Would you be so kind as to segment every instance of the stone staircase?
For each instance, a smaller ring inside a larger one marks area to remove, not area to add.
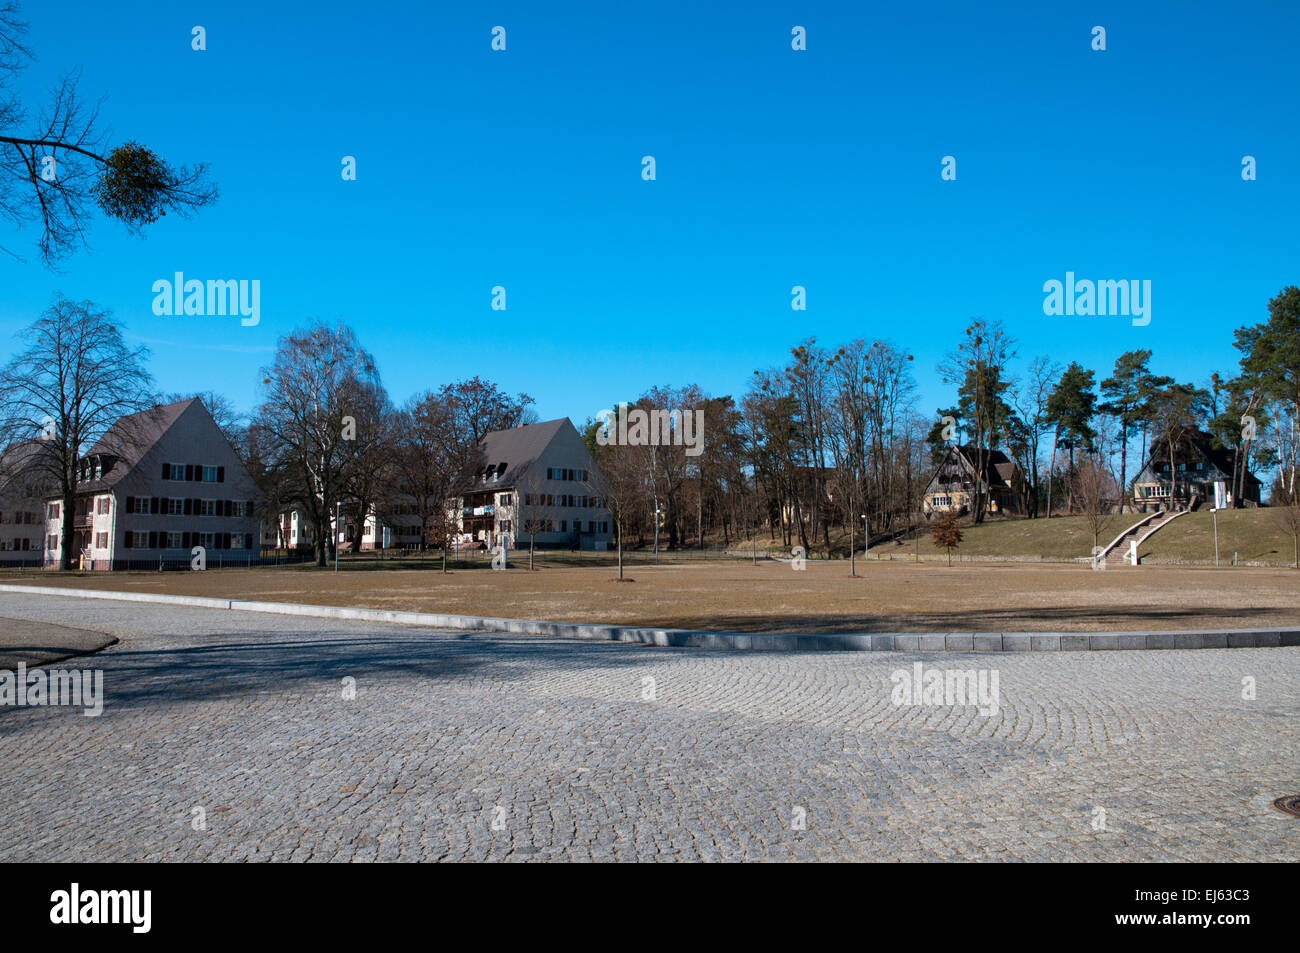
[[[1132,543],[1136,542],[1139,547],[1155,533],[1171,522],[1189,511],[1185,509],[1172,512],[1154,512],[1148,514],[1124,531],[1092,558],[1094,563],[1099,563],[1113,555],[1121,556],[1124,565],[1132,565],[1128,558]]]

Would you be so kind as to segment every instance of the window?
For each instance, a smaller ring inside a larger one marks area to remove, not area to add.
[[[49,519],[56,520],[59,518],[60,510],[60,503],[52,503],[48,505],[47,515]]]
[[[103,515],[110,513],[110,497],[105,496],[97,499],[96,504],[96,513]]]
[[[59,549],[58,536],[55,534],[50,534],[47,539],[47,549],[51,551],[56,551]]]
[[[560,532],[567,532],[567,520],[560,520]]]
[[[128,540],[132,548],[148,548],[149,534],[145,532],[134,531],[127,534]]]
[[[197,534],[199,540],[198,545],[202,546],[206,549],[210,549],[214,548],[213,541],[214,537],[213,533],[207,532],[209,533],[201,533]]]
[[[165,534],[165,547],[171,549],[178,549],[183,548],[182,534],[177,532],[169,532]]]
[[[204,516],[216,516],[216,500],[206,499],[208,500],[200,500],[196,501],[197,507],[195,515]]]
[[[135,514],[149,514],[150,499],[146,497],[133,497],[131,501],[129,512]]]
[[[99,549],[108,549],[108,533],[104,532],[105,533],[97,533],[95,539],[96,539],[95,546]]]
[[[183,515],[184,503],[184,498],[168,498],[167,503],[167,515]]]
[[[247,501],[234,501],[232,504],[231,515],[235,517],[244,517],[250,515],[247,511]]]
[[[244,538],[242,534],[231,534],[230,539],[230,549],[240,549],[244,548]]]

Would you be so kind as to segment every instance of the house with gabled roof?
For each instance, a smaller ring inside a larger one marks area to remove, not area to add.
[[[927,519],[937,512],[955,511],[960,516],[973,508],[977,484],[982,487],[982,494],[987,502],[988,512],[992,514],[1009,514],[1021,512],[1020,500],[1016,485],[1019,475],[1016,463],[1000,450],[986,448],[981,451],[973,445],[949,445],[924,491],[922,501],[923,513]],[[983,467],[978,466],[982,456]]]
[[[477,458],[463,480],[458,493],[449,503],[459,545],[493,548],[503,543],[509,548],[532,545],[534,535],[537,547],[593,549],[608,549],[613,538],[611,517],[600,496],[601,475],[584,441],[567,417],[489,433],[480,441]]]
[[[37,458],[43,447],[39,440],[24,440],[13,444],[0,453],[0,566],[41,566],[45,521],[45,499],[51,480]]]
[[[1203,504],[1215,505],[1215,482],[1224,482],[1229,506],[1261,504],[1262,482],[1248,470],[1242,475],[1243,490],[1240,501],[1235,500],[1233,474],[1239,470],[1233,452],[1216,445],[1214,435],[1200,430],[1188,432],[1174,442],[1173,467],[1171,471],[1170,442],[1167,437],[1158,438],[1152,442],[1146,463],[1131,482],[1131,495],[1135,508],[1143,512],[1168,509],[1196,508]]]
[[[204,546],[207,565],[251,563],[258,559],[259,521],[256,514],[259,491],[234,450],[199,398],[191,398],[129,415],[117,420],[80,460],[73,513],[65,513],[59,496],[46,496],[44,563],[52,569],[61,564],[63,519],[73,520],[74,566],[95,570],[189,566],[193,547]]]

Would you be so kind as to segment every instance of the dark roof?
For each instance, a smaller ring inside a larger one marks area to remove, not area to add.
[[[38,483],[48,482],[48,474],[34,466],[35,458],[43,449],[43,442],[38,439],[30,439],[13,443],[0,454],[0,493],[5,493],[18,486],[23,486],[35,475]]]
[[[987,485],[1012,489],[1012,480],[1017,468],[1015,462],[999,449],[984,448],[983,457],[985,464],[984,480]],[[980,459],[980,450],[975,445],[962,445],[951,448],[963,456],[972,470],[977,470],[976,462]]]
[[[564,427],[574,428],[568,417],[554,420],[520,426],[506,430],[491,432],[483,437],[479,445],[479,455],[472,482],[464,485],[463,490],[507,488],[516,485],[530,464],[537,460]],[[500,475],[484,484],[480,478],[485,466]]]
[[[1230,476],[1234,472],[1233,453],[1232,449],[1214,446],[1215,438],[1213,434],[1198,430],[1187,434],[1184,439],[1195,447],[1198,452],[1223,473]],[[1168,463],[1168,440],[1160,436],[1151,443],[1148,458],[1133,480],[1141,476],[1142,472],[1156,463]],[[1246,482],[1263,485],[1248,469],[1245,474]],[[1180,441],[1180,449],[1184,441]],[[1158,451],[1157,447],[1165,448]]]
[[[196,397],[168,404],[152,407],[147,410],[124,416],[114,423],[83,457],[83,459],[98,455],[112,458],[112,465],[101,479],[78,484],[78,492],[96,492],[111,488],[136,466],[163,435],[192,404],[201,403]]]

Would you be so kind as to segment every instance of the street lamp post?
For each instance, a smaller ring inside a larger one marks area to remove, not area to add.
[[[340,501],[336,501],[336,518],[332,534],[335,553],[334,564],[334,570],[337,574],[338,568],[339,548],[338,539],[340,524]]]
[[[1217,517],[1218,507],[1214,507],[1210,509],[1213,516],[1214,534],[1215,560],[1216,569],[1219,565],[1219,546],[1217,530]]]
[[[850,549],[851,577],[856,577],[855,558],[855,549],[853,536],[854,528],[854,522],[850,519],[849,523],[850,533]]]

